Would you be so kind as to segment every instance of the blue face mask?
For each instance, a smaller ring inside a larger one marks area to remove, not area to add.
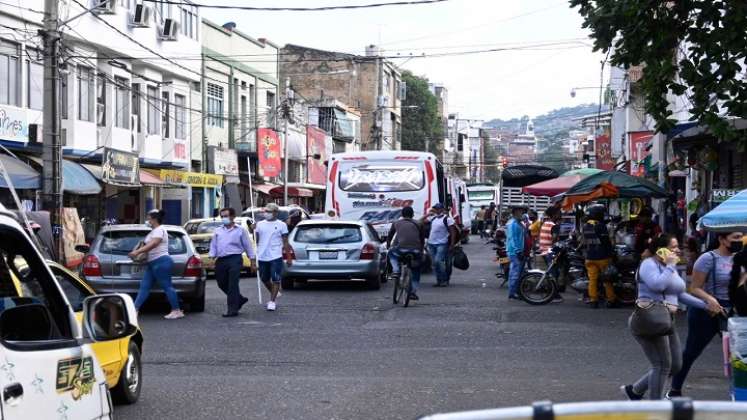
[[[230,225],[231,223],[231,222],[230,218],[226,217],[223,217],[221,220],[224,226]]]

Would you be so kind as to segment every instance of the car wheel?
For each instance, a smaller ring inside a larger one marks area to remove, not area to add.
[[[281,279],[281,285],[282,289],[286,290],[290,290],[294,289],[295,285],[295,280],[292,278],[288,277],[284,277],[282,278]]]
[[[120,404],[133,404],[138,400],[141,390],[142,385],[141,381],[142,377],[141,354],[136,344],[132,341],[129,341],[128,356],[124,366],[121,371],[119,380],[116,386],[111,390],[111,394],[114,401]]]
[[[381,287],[380,277],[379,275],[375,275],[366,279],[366,288],[370,290],[379,290]]]

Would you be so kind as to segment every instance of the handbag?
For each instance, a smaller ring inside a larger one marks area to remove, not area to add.
[[[469,269],[470,264],[467,255],[463,251],[461,247],[456,247],[453,252],[452,261],[453,266],[461,270],[465,270]]]
[[[664,302],[666,297],[662,292],[662,302],[655,301],[649,302],[636,302],[635,308],[628,321],[629,327],[633,335],[645,337],[657,337],[671,334],[673,330],[673,314]],[[637,271],[636,276],[637,281],[640,281]]]
[[[136,263],[141,263],[141,264],[146,262],[148,257],[147,253],[142,253],[138,254],[134,257],[131,259]],[[141,240],[136,245],[133,249],[133,251],[135,251],[145,246],[145,242]]]

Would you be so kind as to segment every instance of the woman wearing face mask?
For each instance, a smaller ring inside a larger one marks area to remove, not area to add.
[[[638,274],[638,298],[636,302],[636,308],[629,321],[631,331],[651,363],[651,367],[637,382],[622,387],[623,393],[631,400],[641,400],[648,390],[650,400],[661,399],[666,380],[681,367],[681,347],[675,324],[675,314],[680,303],[702,310],[719,310],[715,307],[709,308],[705,302],[687,293],[686,284],[676,270],[679,251],[677,239],[670,235],[662,234],[655,238],[648,247],[650,257],[644,259],[640,266]]]
[[[718,247],[701,255],[694,264],[691,286],[692,294],[706,302],[711,308],[717,305],[722,309],[716,314],[698,309],[691,309],[688,313],[688,336],[682,358],[682,367],[679,373],[673,377],[671,389],[668,393],[667,397],[678,397],[682,395],[682,388],[690,369],[695,361],[715,336],[726,329],[726,317],[732,307],[729,296],[729,288],[733,263],[733,254],[742,250],[742,233],[738,232],[730,233],[717,233]]]
[[[148,223],[152,228],[151,232],[145,237],[143,246],[131,252],[129,256],[134,259],[139,254],[147,253],[147,264],[134,305],[138,311],[146,300],[154,283],[158,282],[166,295],[172,311],[164,317],[168,319],[178,319],[184,317],[184,312],[180,309],[177,294],[172,284],[172,273],[173,261],[168,252],[168,234],[162,223],[165,214],[163,210],[153,210],[148,213]]]

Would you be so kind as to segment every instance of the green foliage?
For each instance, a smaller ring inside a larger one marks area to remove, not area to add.
[[[438,101],[435,95],[430,92],[427,79],[413,75],[410,71],[404,71],[401,79],[406,83],[407,89],[406,97],[402,104],[402,150],[425,151],[427,143],[429,152],[434,153],[440,156],[443,149],[444,132],[443,127],[444,122],[439,118],[438,107]]]
[[[725,117],[747,118],[747,83],[744,79],[744,60],[747,53],[747,2],[743,0],[681,0],[673,1],[651,0],[570,0],[571,7],[577,7],[584,20],[584,27],[591,30],[596,50],[610,53],[611,64],[625,68],[638,65],[643,65],[643,76],[638,84],[645,99],[645,111],[655,119],[657,131],[666,132],[675,125],[666,97],[667,93],[687,96],[692,106],[692,120],[709,127],[716,136],[728,140],[736,139],[739,134]]]

